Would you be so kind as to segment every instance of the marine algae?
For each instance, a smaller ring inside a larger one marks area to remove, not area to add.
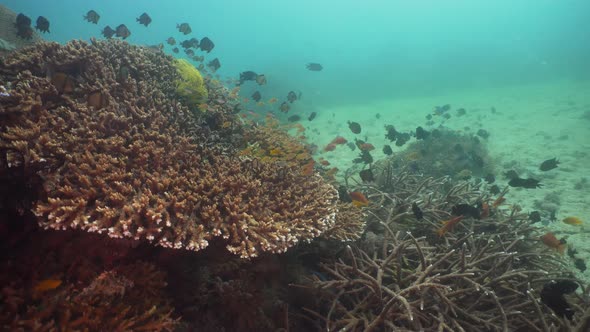
[[[204,110],[198,106],[206,102],[208,98],[208,93],[202,77],[198,70],[186,60],[182,59],[175,59],[174,64],[180,77],[176,82],[176,93],[185,100],[190,108],[197,108],[203,112]]]

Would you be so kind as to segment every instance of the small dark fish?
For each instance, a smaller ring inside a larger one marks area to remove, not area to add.
[[[448,104],[441,106],[435,106],[435,108],[433,114],[436,115],[442,115],[449,111],[451,108],[452,107]]]
[[[317,63],[308,63],[306,66],[307,69],[311,71],[320,71],[324,68],[323,67],[321,64]]]
[[[177,54],[179,53],[179,51],[178,47],[176,47],[172,49],[173,52]]]
[[[152,20],[150,16],[146,13],[144,12],[140,17],[135,20],[146,27],[152,22]]]
[[[547,160],[546,160],[541,164],[539,169],[542,171],[548,171],[554,169],[558,167],[559,161],[555,158]]]
[[[484,139],[488,139],[490,135],[488,131],[484,129],[479,129],[476,134],[478,136]]]
[[[500,193],[501,191],[499,186],[498,185],[494,185],[492,186],[491,186],[489,190],[492,195],[496,195]]]
[[[371,169],[365,169],[361,171],[360,170],[359,175],[360,177],[363,182],[371,182],[375,181],[374,175]]]
[[[480,219],[480,211],[478,208],[468,204],[458,204],[454,206],[453,206],[451,210],[452,215],[457,216],[468,216],[472,217],[476,219]]]
[[[50,24],[48,20],[44,17],[43,16],[39,16],[37,19],[36,24],[36,29],[42,32],[48,33],[50,32],[49,29]]]
[[[584,260],[585,259],[579,258],[575,258],[574,261],[574,266],[582,272],[584,272],[587,268],[586,264]]]
[[[385,128],[387,132],[385,136],[388,139],[392,142],[396,140],[399,133],[398,133],[393,125],[386,125]]]
[[[429,137],[430,134],[431,133],[425,130],[420,126],[416,128],[416,139],[421,140],[423,140]]]
[[[208,53],[215,47],[214,43],[207,37],[205,37],[200,41],[199,48],[203,51],[204,51]]]
[[[378,113],[375,115],[376,119],[380,119],[381,117],[381,115],[382,114]]]
[[[87,12],[87,13],[83,18],[89,22],[94,23],[92,24],[97,24],[100,18],[100,16],[96,11],[92,10],[91,10]]]
[[[180,43],[180,44],[183,48],[187,49],[191,47],[191,44],[189,40],[185,40]]]
[[[316,112],[313,112],[309,115],[308,120],[308,121],[312,121],[314,118],[315,120],[315,118],[317,114]]]
[[[18,28],[30,26],[32,21],[31,20],[29,17],[21,13],[19,13],[16,18],[15,28],[16,27]]]
[[[176,44],[176,41],[173,37],[169,37],[166,41],[168,45],[171,45],[172,46]]]
[[[489,173],[490,174],[487,174],[484,178],[485,181],[489,184],[491,184],[495,182],[495,176],[493,174]]]
[[[255,102],[259,102],[260,101],[262,97],[259,91],[257,91],[251,96],[252,98]]]
[[[398,133],[396,141],[396,146],[400,147],[404,145],[405,143],[409,141],[411,137],[409,133]]]
[[[293,115],[289,117],[288,120],[290,122],[294,122],[302,120],[300,119],[302,118],[298,115]]]
[[[540,293],[541,301],[555,312],[558,316],[567,318],[569,321],[574,317],[574,311],[563,295],[573,293],[579,287],[578,283],[569,280],[563,279],[561,280],[553,280],[545,284]]]
[[[188,23],[180,23],[182,24],[177,24],[176,27],[179,31],[185,35],[190,34],[192,31]]]
[[[204,56],[193,56],[192,59],[193,61],[198,62],[203,62],[204,58]]]
[[[107,25],[102,31],[102,35],[106,38],[108,39],[112,38],[113,35],[115,35],[116,31],[111,28],[111,27]]]
[[[194,38],[190,38],[192,39],[185,40],[181,42],[181,46],[186,49],[191,48],[191,47],[196,49],[197,48],[199,47],[199,43],[198,39]]]
[[[423,212],[418,206],[416,202],[412,203],[412,211],[417,220],[422,220],[423,218]]]
[[[17,26],[17,31],[16,35],[21,38],[24,39],[28,40],[32,39],[34,31],[32,27],[30,26],[19,26],[18,28]]]
[[[348,142],[347,145],[351,150],[352,151],[354,151],[356,148],[356,144],[353,142]]]
[[[256,81],[258,85],[265,85],[267,82],[266,78],[264,74],[260,74],[259,76],[258,74],[255,80]]]
[[[294,91],[290,91],[288,94],[287,99],[290,103],[293,103],[296,99],[297,101],[297,95]]]
[[[131,35],[131,33],[127,27],[126,28],[125,24],[120,24],[115,30],[117,38],[118,37],[122,37],[120,38],[125,39]]]
[[[283,102],[280,106],[280,108],[279,108],[281,112],[286,113],[290,110],[290,107],[288,103],[287,102]]]
[[[369,164],[373,162],[374,160],[372,156],[368,150],[362,150],[361,153],[358,158],[353,159],[353,163],[361,163]]]
[[[457,114],[458,117],[462,116],[466,114],[466,110],[464,108],[460,108],[456,110]]]
[[[510,180],[508,184],[512,187],[519,187],[529,189],[533,189],[540,188],[543,186],[541,185],[539,180],[534,179],[530,178],[525,179],[519,178],[515,178],[511,180]]]
[[[219,69],[221,65],[218,59],[219,58],[215,58],[206,65],[214,71],[215,71]]]
[[[384,145],[383,149],[383,153],[386,155],[392,155],[393,153],[393,151],[390,145]]]
[[[541,220],[541,215],[539,211],[532,211],[529,215],[528,217],[532,224],[533,223],[540,222]]]
[[[338,189],[338,196],[340,200],[341,201],[347,203],[353,202],[352,201],[349,192],[346,186],[342,185],[340,185]]]
[[[194,55],[194,51],[191,49],[185,49],[184,51],[186,55],[190,56],[188,57],[193,57]]]
[[[252,71],[246,71],[240,73],[239,85],[243,84],[246,81],[252,81],[257,79],[258,74]]]
[[[355,122],[348,121],[348,125],[350,130],[355,134],[360,134],[361,132],[361,127],[359,123]]]

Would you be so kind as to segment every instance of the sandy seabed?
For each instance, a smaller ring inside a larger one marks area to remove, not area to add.
[[[539,209],[539,204],[552,204],[558,206],[557,221],[536,224],[554,233],[559,238],[566,237],[569,245],[578,250],[576,257],[583,258],[590,266],[590,179],[590,82],[564,80],[548,83],[466,91],[415,98],[376,101],[372,104],[320,109],[316,119],[311,122],[304,121],[308,138],[322,148],[335,137],[340,135],[351,141],[356,137],[372,143],[376,148],[374,155],[376,161],[385,156],[381,151],[384,144],[391,144],[385,138],[384,124],[394,125],[398,131],[413,131],[418,125],[430,130],[442,124],[438,118],[434,126],[426,126],[426,116],[438,105],[450,104],[452,117],[442,123],[451,129],[474,133],[483,128],[490,134],[487,143],[490,156],[493,160],[497,183],[501,188],[508,182],[501,174],[510,169],[516,169],[521,177],[532,177],[541,181],[544,187],[537,189],[522,189],[512,188],[507,195],[506,204],[519,204],[525,212]],[[348,169],[359,153],[343,145],[332,152],[321,153],[323,157],[342,170]],[[539,171],[540,162],[555,157],[560,161],[559,168],[546,172]],[[351,133],[347,124],[348,120],[360,122],[363,132],[359,136]],[[577,216],[585,222],[582,226],[571,226],[560,221],[569,216]],[[590,268],[578,276],[590,282]],[[465,116],[456,117],[457,108],[466,108]]]

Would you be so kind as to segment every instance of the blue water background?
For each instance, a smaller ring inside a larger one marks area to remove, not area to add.
[[[153,0],[135,1],[110,0],[98,1],[61,0],[57,1],[5,0],[0,2],[17,12],[23,12],[34,20],[41,14],[51,21],[51,33],[43,37],[63,43],[72,39],[101,38],[100,31],[107,24],[113,28],[124,22],[132,32],[129,42],[140,44],[157,44],[172,36],[181,41],[190,37],[210,37],[217,45],[205,61],[218,57],[223,65],[218,74],[237,78],[240,71],[251,70],[266,74],[269,84],[261,88],[252,84],[245,85],[242,92],[246,96],[258,88],[266,96],[285,96],[289,90],[301,91],[308,107],[347,104],[361,104],[380,99],[388,99],[411,95],[430,95],[469,88],[488,87],[556,80],[587,80],[590,76],[590,42],[590,0],[414,0],[410,1],[378,0],[352,1],[303,0],[295,1],[271,0],[157,1]],[[91,8],[101,15],[99,25],[89,24],[81,18]],[[154,20],[148,28],[139,25],[134,19],[146,11]],[[174,27],[181,22],[189,22],[194,33],[185,37]],[[304,69],[307,62],[320,62],[324,67],[323,72],[311,72]]]

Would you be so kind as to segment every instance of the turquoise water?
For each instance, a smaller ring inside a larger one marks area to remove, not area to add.
[[[223,67],[217,72],[223,76],[237,77],[240,71],[250,70],[266,74],[270,83],[262,89],[263,97],[282,96],[291,90],[301,91],[305,101],[294,108],[360,104],[382,99],[428,95],[476,87],[494,87],[560,79],[587,80],[590,76],[587,60],[590,56],[590,47],[587,38],[590,27],[590,2],[582,0],[498,1],[385,1],[302,1],[292,2],[269,0],[250,1],[232,0],[208,1],[82,1],[66,0],[57,2],[17,0],[0,1],[16,12],[22,12],[35,19],[39,14],[47,17],[51,23],[51,33],[43,36],[48,39],[64,42],[73,39],[101,38],[100,31],[107,24],[114,28],[124,22],[133,33],[127,40],[132,43],[157,44],[172,36],[179,40],[209,36],[217,46],[205,59],[219,58]],[[98,25],[89,24],[81,18],[90,8],[102,15]],[[142,12],[147,12],[154,21],[147,29],[134,21]],[[181,22],[189,22],[194,33],[184,37],[174,27]],[[304,68],[307,62],[319,62],[325,67],[322,72],[309,72]],[[243,95],[248,96],[256,87],[244,86]]]

